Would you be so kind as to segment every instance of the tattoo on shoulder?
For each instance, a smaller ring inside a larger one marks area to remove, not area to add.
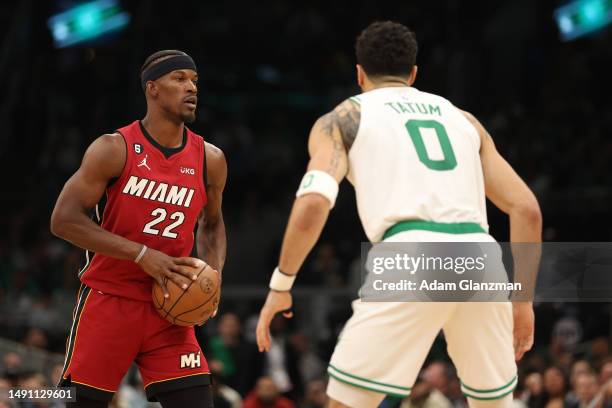
[[[333,131],[336,126],[342,138],[342,141],[347,152],[349,151],[357,135],[360,123],[361,113],[359,102],[353,98],[349,98],[339,105],[332,111],[320,118],[320,125],[323,132],[333,138]]]
[[[357,135],[360,123],[361,115],[361,108],[359,102],[354,98],[349,98],[339,105],[336,108],[333,112],[335,112],[337,117],[336,119],[346,151],[348,152],[352,145]]]
[[[318,122],[321,132],[331,139],[333,143],[333,154],[330,160],[328,171],[334,173],[338,171],[342,155],[348,153],[357,135],[361,116],[360,107],[357,101],[350,99],[340,104],[332,111],[321,117]]]

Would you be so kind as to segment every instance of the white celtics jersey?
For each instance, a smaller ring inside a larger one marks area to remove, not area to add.
[[[442,97],[420,91],[412,87],[388,87],[376,89],[351,98],[361,106],[361,120],[357,136],[349,152],[349,181],[354,185],[359,215],[368,238],[374,242],[380,241],[388,229],[400,222],[410,220],[430,221],[441,225],[463,223],[478,224],[484,231],[488,231],[483,177],[479,153],[480,139],[476,129],[455,106]]]

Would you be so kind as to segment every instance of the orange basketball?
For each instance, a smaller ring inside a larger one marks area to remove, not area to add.
[[[168,289],[169,294],[169,298],[164,298],[162,289],[158,283],[154,282],[152,293],[155,307],[162,317],[163,317],[171,323],[181,326],[188,326],[202,324],[207,321],[218,307],[220,296],[220,283],[219,274],[213,270],[209,265],[204,264],[204,266],[196,267],[182,266],[197,275],[197,279],[193,281],[189,284],[188,288],[184,290],[173,282],[165,278],[165,284]]]

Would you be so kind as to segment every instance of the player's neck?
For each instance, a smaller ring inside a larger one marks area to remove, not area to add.
[[[408,81],[406,81],[398,79],[388,79],[390,80],[386,80],[372,83],[372,89],[376,89],[390,87],[409,87],[410,85]]]
[[[410,87],[412,84],[412,76],[405,78],[394,76],[379,76],[372,78],[366,77],[362,83],[360,84],[363,92],[367,92],[375,89],[391,87]]]
[[[169,148],[176,148],[181,146],[183,141],[184,123],[182,122],[174,122],[158,116],[147,113],[147,115],[142,120],[142,124],[153,139],[161,146]]]

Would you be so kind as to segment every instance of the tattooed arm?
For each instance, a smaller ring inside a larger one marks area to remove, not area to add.
[[[358,106],[347,100],[330,112],[318,119],[310,133],[308,147],[310,158],[307,170],[319,170],[327,172],[339,182],[343,180],[348,170],[348,160],[346,146],[350,146],[355,138],[359,124],[359,114]],[[318,194],[307,194],[296,199],[289,220],[282,245],[279,263],[279,269],[288,274],[296,274],[318,239],[327,219],[330,210],[329,203],[326,198]]]
[[[323,171],[335,178],[337,182],[341,182],[348,172],[348,161],[347,152],[356,137],[359,126],[360,114],[359,105],[351,101],[347,100],[330,112],[317,120],[312,129],[309,137],[308,148],[310,159],[307,170],[318,170]],[[285,233],[282,245],[279,263],[279,270],[289,275],[296,275],[306,257],[317,241],[325,224],[330,211],[330,204],[327,198],[319,194],[307,194],[297,198],[294,203]],[[265,304],[261,311],[257,327],[257,340],[260,351],[268,351],[270,347],[269,325],[275,314],[290,309],[292,304],[292,298],[290,292],[270,291]],[[290,313],[286,312],[284,317],[291,317]]]

